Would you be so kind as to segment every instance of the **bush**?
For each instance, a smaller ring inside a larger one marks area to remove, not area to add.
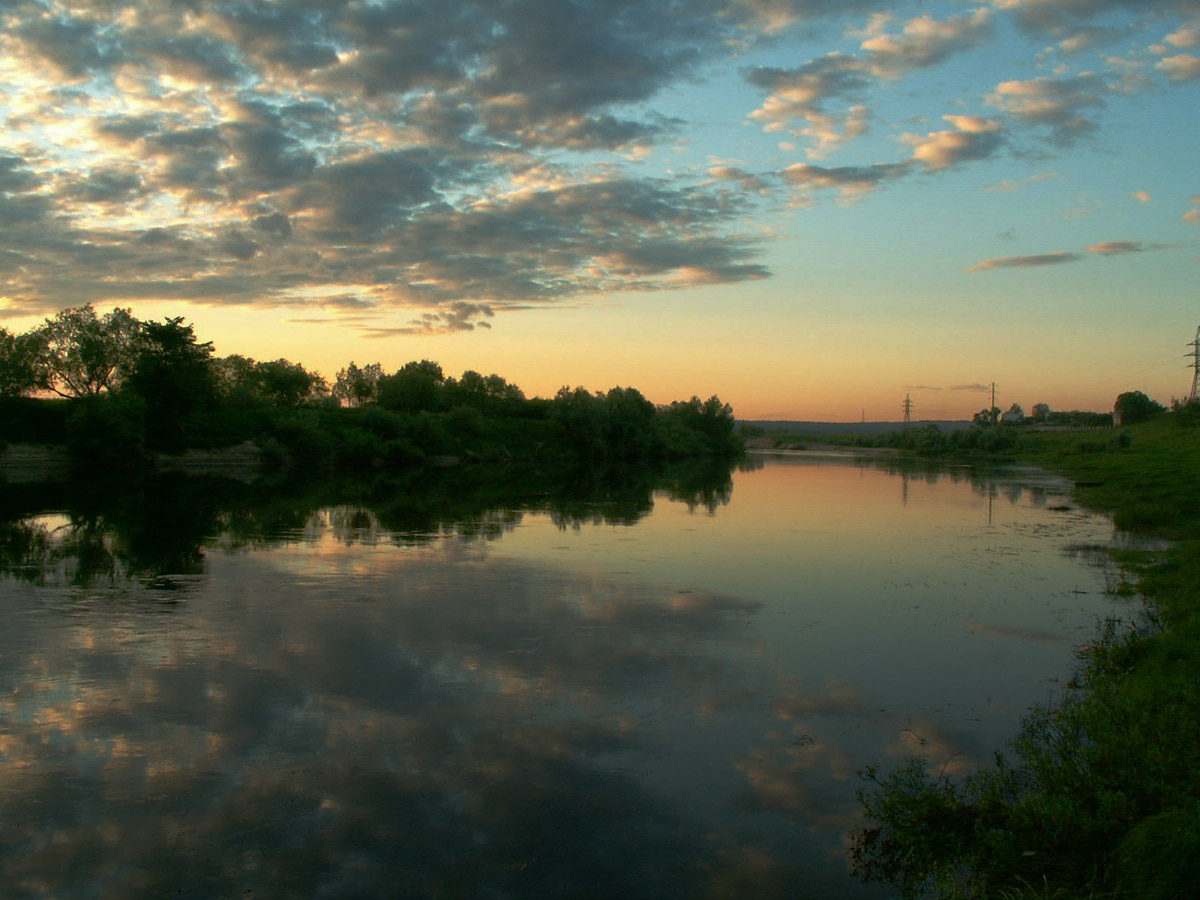
[[[383,453],[383,462],[390,468],[402,468],[410,466],[420,465],[426,462],[426,454],[408,438],[402,437],[387,441]]]
[[[1115,869],[1115,880],[1127,895],[1142,900],[1186,900],[1195,896],[1200,882],[1200,804],[1194,804],[1187,808],[1169,810],[1147,818],[1132,828],[1118,847]]]
[[[73,464],[84,467],[99,466],[129,468],[144,461],[146,446],[145,405],[136,395],[115,395],[105,394],[76,401],[66,423],[66,441]]]
[[[67,400],[48,400],[19,397],[0,397],[0,446],[11,443],[48,444],[61,444],[65,442],[67,429],[66,424],[72,407]]]
[[[356,413],[354,421],[356,425],[386,440],[403,435],[406,431],[408,417],[395,413],[376,405],[370,405],[355,411],[346,411]]]
[[[329,432],[321,427],[320,418],[300,412],[292,415],[279,417],[272,423],[270,437],[274,438],[283,449],[288,463],[300,469],[320,469],[328,466],[332,458],[333,440]]]
[[[339,465],[353,467],[366,467],[381,463],[385,455],[386,441],[374,432],[361,428],[346,428],[339,433],[333,451],[334,462]]]

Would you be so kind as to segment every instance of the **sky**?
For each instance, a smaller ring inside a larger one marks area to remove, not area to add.
[[[552,396],[561,386],[635,386],[656,403],[717,394],[744,419],[899,420],[906,395],[916,419],[962,419],[995,402],[1107,411],[1118,392],[1141,389],[1162,403],[1190,393],[1200,296],[1200,0],[995,0],[979,3],[878,0],[226,0],[74,0],[70,3],[0,0],[0,327],[23,332],[65,307],[129,308],[142,320],[182,316],[218,353],[299,362],[331,379],[350,361],[392,369],[429,358],[455,377],[466,369],[500,374],[532,396]]]

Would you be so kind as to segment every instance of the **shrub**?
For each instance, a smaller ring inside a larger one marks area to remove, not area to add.
[[[116,395],[104,394],[81,399],[75,403],[66,423],[66,437],[69,453],[74,464],[84,467],[98,466],[129,467],[139,464],[145,457],[146,442],[145,405],[136,395]]]

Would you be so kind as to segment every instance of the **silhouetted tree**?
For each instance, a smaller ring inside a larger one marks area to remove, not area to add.
[[[714,395],[707,400],[701,402],[695,395],[688,401],[676,401],[666,408],[667,414],[678,418],[684,424],[704,437],[707,444],[715,449],[732,444],[735,437],[736,423],[732,408]]]
[[[655,420],[657,413],[655,406],[634,388],[613,387],[604,397],[605,415],[605,439],[611,454],[626,459],[642,458],[653,454],[657,449],[657,434],[655,428]]]
[[[976,413],[973,417],[973,423],[976,425],[985,426],[994,425],[999,421],[1001,410],[997,407],[991,407],[990,409],[986,408]]]
[[[36,333],[26,334],[13,334],[0,326],[0,396],[10,397],[21,396],[49,387],[50,376],[42,342]]]
[[[444,387],[445,377],[439,364],[428,360],[410,362],[391,375],[382,377],[379,382],[378,397],[380,404],[390,409],[409,413],[439,411],[446,407]]]
[[[383,375],[381,363],[372,363],[360,368],[352,361],[348,366],[338,372],[332,393],[335,398],[352,407],[359,407],[378,399],[379,383]]]
[[[1043,402],[1035,404],[1032,408],[1031,413],[1033,421],[1040,423],[1045,423],[1051,412],[1050,406]]]
[[[466,370],[458,380],[452,378],[446,379],[445,384],[448,406],[465,405],[487,410],[497,410],[524,400],[524,393],[515,385],[509,383],[502,377],[495,374],[484,376],[474,370]]]
[[[564,432],[568,446],[578,455],[588,458],[603,454],[605,447],[607,412],[604,395],[594,394],[582,387],[571,388],[564,386],[556,394],[551,406],[551,418],[560,424]]]
[[[144,322],[126,389],[144,401],[147,445],[150,449],[177,452],[187,448],[187,420],[195,413],[212,405],[216,397],[216,378],[211,362],[212,342],[198,343],[192,325],[184,325],[181,316],[159,322]]]
[[[117,309],[99,318],[90,304],[82,307],[63,310],[34,332],[44,349],[48,388],[63,397],[77,398],[95,395],[118,388],[131,368],[142,324],[126,309]]]
[[[1155,415],[1166,411],[1165,407],[1150,398],[1144,393],[1140,391],[1132,391],[1119,394],[1114,404],[1114,411],[1119,417],[1121,424],[1131,424],[1144,421]]]
[[[307,371],[304,366],[281,358],[275,361],[255,363],[251,375],[256,394],[266,402],[278,406],[294,406],[319,399],[328,389],[324,379],[320,375]]]
[[[253,369],[257,364],[255,360],[244,356],[234,354],[212,360],[212,370],[215,384],[219,395],[242,403],[254,401]]]

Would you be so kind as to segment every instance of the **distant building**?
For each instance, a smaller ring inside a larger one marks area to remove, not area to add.
[[[1020,424],[1026,420],[1023,411],[1015,410],[1009,410],[1001,414],[1001,423]]]

